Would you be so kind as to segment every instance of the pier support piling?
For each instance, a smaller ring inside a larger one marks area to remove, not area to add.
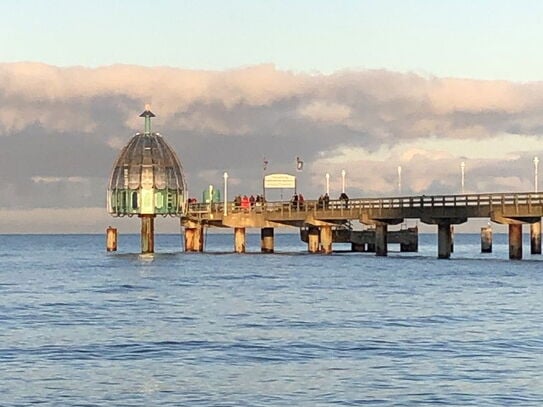
[[[375,252],[377,256],[387,256],[387,224],[380,223],[375,226]]]
[[[108,252],[115,251],[117,251],[117,229],[110,226],[107,228],[106,237],[106,247]]]
[[[351,251],[356,252],[365,252],[366,250],[366,244],[362,243],[351,243]]]
[[[522,259],[522,224],[509,224],[509,258],[512,260],[518,260]]]
[[[234,230],[234,247],[235,253],[245,253],[246,249],[246,229],[241,227],[235,227]]]
[[[452,239],[451,226],[449,223],[438,223],[438,259],[449,259],[451,254],[452,243]]]
[[[530,232],[531,250],[531,254],[541,254],[542,252],[541,235],[541,221],[536,222],[530,225]]]
[[[321,226],[320,229],[320,236],[321,252],[325,254],[331,254],[332,252],[332,240],[333,242],[332,230],[331,226]]]
[[[261,252],[264,253],[273,253],[274,251],[274,228],[271,227],[261,228]]]
[[[489,226],[485,227],[481,227],[481,253],[491,253],[492,251],[492,241],[493,237],[492,232],[492,228]]]
[[[185,227],[184,232],[185,252],[202,252],[204,249],[204,230],[202,225],[199,225],[195,227]]]
[[[154,253],[154,221],[155,215],[149,215],[145,214],[140,216],[141,220],[141,254],[147,254]]]
[[[319,228],[314,226],[310,226],[308,229],[308,252],[311,253],[317,253],[319,250]]]

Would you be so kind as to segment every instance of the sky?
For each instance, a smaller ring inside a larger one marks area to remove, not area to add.
[[[111,167],[120,149],[143,124],[138,116],[148,102],[157,116],[153,128],[161,132],[180,157],[192,196],[199,197],[209,183],[221,187],[223,172],[228,170],[230,194],[259,193],[264,158],[272,172],[295,172],[296,156],[304,159],[304,171],[297,174],[299,188],[309,200],[324,192],[325,174],[330,174],[332,196],[341,193],[341,171],[346,170],[346,192],[352,197],[461,193],[460,163],[465,162],[465,193],[534,191],[534,156],[542,157],[540,144],[543,125],[543,52],[543,3],[534,1],[278,1],[125,1],[7,0],[0,3],[0,30],[3,40],[0,50],[0,179],[0,233],[101,233],[109,223],[134,232],[139,227],[134,220],[112,220],[105,212],[105,190]],[[178,222],[160,220],[157,231],[178,231]],[[401,191],[398,185],[398,166],[402,167]]]

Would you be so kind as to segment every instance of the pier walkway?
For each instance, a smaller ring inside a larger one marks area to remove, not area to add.
[[[236,251],[243,252],[245,243],[245,228],[262,228],[262,251],[273,251],[273,229],[277,227],[289,226],[309,229],[308,251],[332,252],[332,228],[350,228],[351,222],[356,221],[375,227],[375,250],[377,255],[387,256],[387,226],[399,224],[409,219],[418,220],[427,224],[436,225],[438,229],[438,258],[449,258],[451,254],[452,239],[451,226],[466,222],[471,218],[486,218],[494,222],[509,225],[509,258],[514,259],[522,259],[522,224],[531,224],[533,253],[541,252],[541,233],[540,222],[543,215],[543,193],[501,193],[394,197],[350,199],[346,201],[340,200],[331,200],[326,204],[313,200],[307,200],[301,205],[288,202],[268,202],[246,208],[236,207],[233,202],[205,204],[198,203],[189,205],[188,214],[180,220],[185,228],[186,250],[198,250],[202,226],[229,227],[234,229]]]

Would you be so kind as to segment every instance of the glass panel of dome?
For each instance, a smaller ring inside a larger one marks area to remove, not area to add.
[[[155,166],[154,173],[155,181],[155,185],[157,189],[164,189],[166,186],[166,181],[165,170],[163,167],[159,166]]]
[[[128,185],[130,189],[139,189],[141,180],[140,177],[140,173],[141,167],[137,166],[131,166],[129,170]]]

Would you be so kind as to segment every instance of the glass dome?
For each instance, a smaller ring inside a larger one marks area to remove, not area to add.
[[[140,116],[145,118],[145,132],[136,134],[121,151],[113,167],[109,183],[107,196],[108,212],[114,216],[156,214],[179,216],[185,212],[187,188],[181,164],[176,154],[159,133],[150,133],[150,119],[155,116],[148,108]]]

